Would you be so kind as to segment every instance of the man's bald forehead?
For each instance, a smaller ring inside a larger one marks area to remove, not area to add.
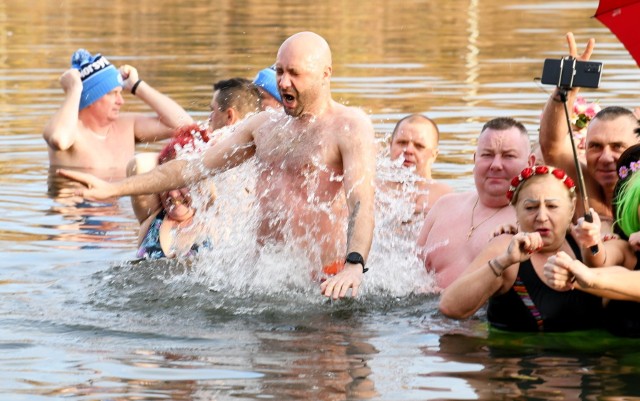
[[[331,66],[332,63],[331,52],[329,45],[323,37],[313,32],[306,31],[297,33],[286,39],[281,46],[278,52],[278,56],[285,51],[291,50],[304,57],[311,58],[313,62],[317,63],[319,62],[326,65]]]
[[[393,139],[400,130],[407,124],[425,125],[432,128],[435,133],[436,139],[438,142],[440,133],[436,123],[431,119],[421,114],[412,114],[402,118],[402,119],[397,122],[392,133],[391,139]]]

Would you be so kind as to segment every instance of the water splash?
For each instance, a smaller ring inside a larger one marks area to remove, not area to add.
[[[346,226],[348,213],[343,189],[334,197],[324,183],[341,186],[343,175],[322,164],[319,157],[306,158],[310,165],[300,166],[293,152],[296,145],[295,140],[287,142],[281,141],[265,158],[285,154],[278,166],[259,163],[255,157],[238,167],[218,174],[192,188],[193,203],[199,210],[189,230],[198,230],[201,240],[208,239],[212,246],[199,252],[189,277],[213,292],[230,297],[300,297],[325,302],[319,295],[319,279],[322,275],[322,260],[326,260],[327,249],[335,249],[336,260],[346,253]],[[377,161],[376,194],[375,198],[376,228],[367,266],[370,270],[365,276],[361,290],[363,299],[386,297],[402,297],[433,292],[433,280],[417,255],[416,241],[424,216],[415,215],[415,197],[420,193],[418,177],[382,152]],[[270,114],[270,119],[281,131],[291,129],[291,119],[278,120]],[[283,182],[279,169],[284,172],[296,169],[296,182]],[[207,208],[211,183],[216,187],[217,199]],[[190,166],[209,174],[195,156],[184,156],[194,158]],[[223,130],[222,135],[228,135],[232,130]],[[276,133],[271,141],[283,136]]]

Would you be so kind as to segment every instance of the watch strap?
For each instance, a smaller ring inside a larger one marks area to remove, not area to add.
[[[350,252],[346,257],[346,262],[352,264],[361,264],[362,266],[362,272],[365,273],[369,270],[365,266],[365,262],[363,257],[360,253],[356,252]]]

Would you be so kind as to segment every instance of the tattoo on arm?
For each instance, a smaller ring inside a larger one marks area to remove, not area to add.
[[[360,206],[360,201],[357,201],[351,214],[349,217],[347,232],[347,250],[351,249],[350,248],[350,244],[352,239],[355,223],[355,221],[359,212]]]

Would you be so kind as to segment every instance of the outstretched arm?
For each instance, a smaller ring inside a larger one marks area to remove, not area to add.
[[[560,290],[577,289],[610,299],[627,300],[640,302],[640,271],[633,271],[621,266],[616,266],[593,268],[589,268],[579,261],[572,258],[562,251],[548,259],[544,272],[547,283],[552,287]]]
[[[65,98],[62,105],[50,119],[44,129],[43,136],[49,147],[57,151],[63,151],[69,149],[74,143],[78,134],[78,117],[81,95],[83,87],[79,70],[72,68],[62,74],[59,81],[65,93]]]
[[[354,252],[360,253],[366,262],[371,246],[374,227],[374,194],[375,162],[376,152],[373,127],[368,119],[364,115],[358,127],[353,128],[348,141],[341,142],[339,146],[344,170],[344,185],[349,213],[349,217],[347,233],[347,253]],[[344,268],[341,272],[325,281],[321,285],[321,290],[324,295],[335,299],[344,297],[350,287],[352,290],[352,297],[356,296],[362,280],[363,268],[360,264],[354,264],[346,263]]]
[[[134,133],[136,140],[143,142],[150,142],[170,137],[177,128],[188,125],[193,123],[193,119],[185,110],[169,97],[156,90],[145,81],[139,81],[139,76],[137,70],[133,67],[129,65],[120,66],[120,72],[124,80],[124,90],[130,93],[134,85],[138,83],[135,89],[135,96],[142,100],[154,110],[158,114],[154,117],[147,116],[140,114],[136,114],[134,122]]]
[[[234,167],[253,155],[255,151],[252,134],[255,123],[255,118],[251,118],[235,127],[233,132],[205,151],[201,158],[189,160],[173,160],[157,167],[145,174],[135,175],[113,183],[102,180],[90,174],[68,170],[57,170],[60,175],[84,184],[86,188],[79,190],[75,190],[74,194],[90,200],[104,200],[119,196],[152,194],[185,187],[190,185],[218,172]]]
[[[545,163],[551,165],[564,169],[569,175],[575,179],[577,175],[571,145],[571,141],[568,135],[568,128],[565,116],[564,106],[559,97],[558,88],[556,88],[545,105],[540,124],[540,132],[539,136],[540,146]],[[578,56],[576,44],[573,34],[570,31],[566,36],[569,48],[569,55],[582,61],[588,61],[592,54],[595,42],[593,38],[589,40],[582,55]],[[568,110],[572,110],[579,88],[575,87],[568,91],[567,96],[567,106]]]

